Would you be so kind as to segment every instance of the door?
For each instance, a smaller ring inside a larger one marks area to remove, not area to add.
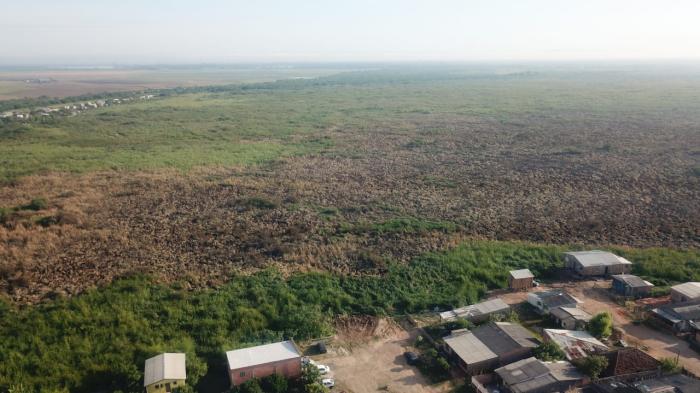
[[[166,383],[165,386],[166,393],[171,393],[172,389],[171,391],[171,383]]]

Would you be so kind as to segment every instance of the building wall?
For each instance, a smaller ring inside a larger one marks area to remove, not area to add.
[[[523,347],[525,348],[519,348],[507,353],[500,356],[499,359],[500,366],[504,366],[517,361],[533,356],[533,348]]]
[[[173,389],[177,387],[181,387],[185,385],[185,380],[165,380],[152,384],[146,387],[146,393],[161,393],[172,392]],[[166,384],[170,384],[170,390],[166,390]]]
[[[672,288],[671,287],[670,293],[671,301],[674,303],[678,303],[690,301],[695,300],[697,300],[697,298],[690,298],[686,296],[680,292]]]
[[[280,374],[289,379],[298,378],[301,374],[301,357],[296,358],[244,368],[230,370],[230,376],[231,384],[234,386],[241,384],[252,378],[263,378],[275,373]]]
[[[512,289],[519,290],[528,289],[532,287],[533,285],[533,278],[529,278],[515,279],[511,277],[509,277],[509,288]]]

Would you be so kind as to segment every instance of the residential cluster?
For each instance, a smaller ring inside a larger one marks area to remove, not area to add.
[[[508,284],[511,291],[528,291],[524,307],[542,318],[540,322],[526,327],[517,322],[504,321],[511,312],[511,307],[498,296],[476,304],[440,313],[441,323],[463,319],[476,326],[469,329],[458,329],[435,341],[438,348],[448,360],[470,379],[474,389],[481,393],[541,393],[579,391],[607,393],[700,392],[700,381],[692,376],[679,373],[680,365],[670,372],[661,362],[640,349],[631,347],[618,337],[596,337],[588,331],[594,317],[582,308],[583,302],[564,289],[532,290],[540,285],[529,269],[509,271]],[[673,334],[685,334],[688,339],[697,341],[700,337],[700,283],[686,283],[673,287],[667,304],[643,301],[652,294],[653,284],[631,274],[632,262],[609,252],[595,250],[564,253],[564,271],[569,278],[582,279],[611,280],[611,296],[628,301],[643,300],[637,304],[652,304],[644,310],[646,317]],[[554,345],[564,356],[559,360],[542,360],[537,357],[538,348]],[[592,375],[588,367],[595,357],[601,367]]]
[[[149,100],[153,99],[157,96],[153,94],[146,94],[131,97],[117,98],[102,100],[104,99],[67,104],[49,106],[37,108],[30,110],[29,109],[8,111],[0,113],[0,120],[13,121],[27,121],[39,118],[46,118],[62,116],[75,116],[86,111],[99,108],[122,104],[138,100]]]

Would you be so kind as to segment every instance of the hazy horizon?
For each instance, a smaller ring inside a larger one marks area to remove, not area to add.
[[[600,0],[571,4],[551,0],[513,1],[463,1],[447,0],[428,2],[390,0],[377,4],[367,1],[347,2],[325,2],[317,0],[301,2],[266,1],[253,4],[236,1],[204,0],[195,4],[181,0],[168,2],[156,1],[146,4],[133,0],[111,4],[74,0],[57,3],[44,0],[6,4],[0,18],[0,45],[3,49],[1,66],[42,65],[116,65],[265,63],[486,62],[667,61],[694,61],[700,59],[700,26],[694,20],[700,13],[700,3],[684,0],[672,2],[619,0],[613,4]]]

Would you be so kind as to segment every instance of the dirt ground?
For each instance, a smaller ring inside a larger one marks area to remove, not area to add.
[[[646,326],[633,324],[626,309],[613,301],[608,293],[610,286],[610,281],[583,281],[585,282],[566,283],[539,287],[534,290],[539,291],[550,289],[554,287],[564,288],[584,303],[580,307],[591,314],[595,314],[604,311],[611,311],[614,321],[614,326],[622,330],[625,335],[624,339],[630,344],[644,349],[652,356],[658,359],[678,356],[681,364],[688,370],[695,374],[700,376],[700,355],[689,346],[687,342],[670,334],[659,331]],[[526,300],[527,292],[520,292],[516,293],[509,293],[502,296],[503,300],[510,304],[515,304]]]
[[[330,366],[331,370],[330,377],[335,379],[335,392],[366,393],[379,391],[409,393],[435,393],[449,391],[449,383],[434,385],[430,385],[417,368],[407,365],[402,353],[410,349],[417,335],[416,330],[405,330],[390,320],[382,319],[375,326],[363,326],[351,333],[352,329],[340,329],[329,350],[328,354],[312,357],[316,362]]]

